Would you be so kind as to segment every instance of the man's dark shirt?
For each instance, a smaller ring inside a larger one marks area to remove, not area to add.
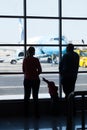
[[[65,54],[64,55],[62,58],[62,60],[60,62],[59,67],[59,71],[62,77],[63,76],[73,76],[77,77],[78,70],[79,66],[79,56],[76,52],[72,51],[70,52],[68,52]]]

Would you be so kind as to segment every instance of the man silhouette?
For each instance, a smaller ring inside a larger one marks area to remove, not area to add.
[[[66,52],[63,56],[59,64],[59,71],[61,79],[61,83],[63,87],[63,90],[65,94],[66,99],[67,98],[69,94],[73,91],[74,91],[75,87],[75,85],[77,77],[79,65],[79,55],[75,52],[74,51],[74,45],[72,44],[68,44],[66,50]]]

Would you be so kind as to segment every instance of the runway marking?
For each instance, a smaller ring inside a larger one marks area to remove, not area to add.
[[[0,96],[0,100],[2,100],[3,98],[3,100],[16,99],[24,99],[24,94],[19,94],[21,95],[4,95]],[[47,98],[50,98],[50,95],[48,94],[39,94],[39,98],[45,98],[43,99]],[[32,98],[32,94],[30,98],[31,100]]]
[[[1,89],[7,88],[5,89],[10,88],[24,88],[24,86],[0,86],[0,90]],[[87,86],[87,84],[76,84],[76,88],[78,86]],[[47,85],[41,85],[40,88],[47,87]],[[56,84],[56,86],[59,86],[59,84]]]

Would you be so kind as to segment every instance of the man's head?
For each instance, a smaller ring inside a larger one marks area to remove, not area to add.
[[[67,45],[66,51],[69,52],[73,51],[74,49],[74,45],[70,43]]]

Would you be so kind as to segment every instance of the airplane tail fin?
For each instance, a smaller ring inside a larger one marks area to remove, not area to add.
[[[21,43],[24,39],[24,32],[23,19],[21,18],[19,18],[19,31],[20,41]]]

